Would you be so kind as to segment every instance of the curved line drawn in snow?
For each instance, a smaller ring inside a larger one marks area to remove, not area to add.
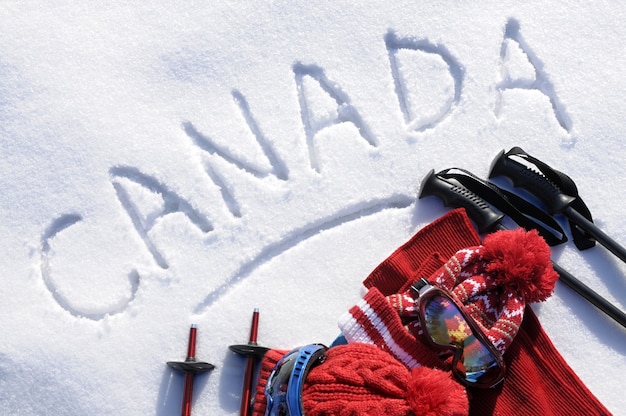
[[[236,285],[251,275],[254,271],[274,258],[297,246],[307,240],[325,231],[359,219],[379,213],[388,209],[403,209],[414,203],[416,199],[403,195],[394,197],[382,200],[375,200],[365,204],[363,203],[345,209],[341,212],[319,220],[301,228],[293,231],[280,240],[266,246],[250,261],[244,264],[222,284],[210,292],[204,300],[195,308],[194,313],[200,315]]]
[[[50,265],[50,261],[51,241],[61,232],[83,220],[81,215],[73,213],[69,213],[61,216],[53,221],[43,234],[41,241],[41,272],[44,283],[47,289],[52,295],[55,301],[65,310],[73,316],[79,318],[85,318],[96,321],[102,320],[108,315],[113,315],[124,312],[128,306],[135,298],[140,282],[138,271],[133,270],[129,273],[128,278],[131,285],[130,295],[125,299],[121,299],[117,307],[112,307],[107,311],[96,313],[78,308],[73,306],[69,300],[59,292],[52,276]]]

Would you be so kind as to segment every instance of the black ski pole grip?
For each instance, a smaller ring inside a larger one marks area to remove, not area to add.
[[[538,171],[533,169],[530,162],[524,163],[524,158],[515,152],[521,152],[525,154],[520,148],[514,148],[508,153],[500,152],[493,161],[491,165],[489,176],[491,178],[495,176],[505,176],[509,178],[515,186],[525,189],[538,198],[545,206],[549,214],[559,213],[566,209],[575,199],[575,198],[564,193],[553,183],[545,176]]]
[[[448,180],[440,177],[431,169],[421,183],[419,198],[430,196],[437,196],[442,200],[445,206],[457,208],[465,208],[469,217],[473,220],[481,234],[493,231],[503,219],[504,215],[496,212],[481,198],[469,190],[452,179]]]

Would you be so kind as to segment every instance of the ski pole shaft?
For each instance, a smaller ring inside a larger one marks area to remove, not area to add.
[[[240,416],[248,416],[250,413],[250,409],[252,390],[253,377],[255,362],[256,360],[252,357],[247,357],[246,362],[243,385],[242,388],[242,394],[240,408]],[[257,345],[257,341],[259,321],[259,309],[255,308],[253,312],[249,340],[248,345],[254,346]]]
[[[432,195],[439,197],[447,207],[465,208],[470,218],[476,225],[480,232],[499,230],[508,229],[501,223],[503,216],[497,213],[481,198],[469,190],[456,183],[439,177],[431,170],[423,180],[421,185],[419,199]],[[559,276],[560,281],[572,289],[622,326],[626,328],[626,314],[616,307],[553,261],[552,265]]]
[[[190,373],[186,373],[184,376],[183,393],[181,408],[181,416],[191,416],[191,408],[193,396],[193,390],[194,374]],[[195,361],[196,336],[197,332],[197,328],[195,324],[192,324],[189,331],[189,335],[186,362],[191,362]]]
[[[191,409],[193,397],[193,389],[194,375],[189,373],[184,375],[183,394],[182,402],[181,407],[181,416],[191,416]]]
[[[553,268],[559,275],[559,280],[569,287],[611,318],[625,328],[626,328],[626,314],[602,297],[596,292],[591,289],[560,266],[554,262],[552,262]]]
[[[582,229],[586,231],[590,235],[599,243],[624,262],[626,262],[626,249],[616,241],[610,237],[594,224],[583,216],[577,211],[570,207],[564,209],[563,214]]]

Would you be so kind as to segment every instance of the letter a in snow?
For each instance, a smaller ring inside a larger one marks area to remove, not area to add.
[[[501,49],[502,74],[503,79],[497,86],[498,94],[495,113],[498,115],[502,106],[503,92],[507,90],[516,89],[534,90],[546,96],[549,100],[555,117],[561,127],[569,134],[572,129],[572,121],[556,94],[554,86],[544,68],[544,64],[532,50],[521,35],[519,22],[511,18],[507,23]],[[528,70],[517,68],[517,72],[508,66],[514,66],[515,60],[512,56],[517,46],[527,60]]]
[[[157,264],[164,270],[170,266],[149,237],[149,232],[155,225],[158,219],[170,214],[178,212],[184,215],[204,233],[210,232],[214,229],[211,223],[185,200],[162,184],[155,178],[145,174],[135,167],[125,166],[118,166],[111,169],[112,182],[121,205],[129,216],[136,230]],[[122,178],[160,196],[162,203],[158,209],[151,207],[149,212],[145,212],[132,200],[131,193],[128,188],[129,183],[123,184]]]
[[[376,140],[370,129],[350,101],[349,97],[335,83],[330,81],[324,73],[323,69],[315,65],[306,65],[297,62],[293,67],[300,106],[301,117],[304,128],[311,167],[319,173],[320,167],[318,153],[313,141],[317,133],[328,127],[346,122],[352,123],[357,128],[360,135],[371,146],[377,146]],[[308,81],[314,80],[316,86],[312,89]]]

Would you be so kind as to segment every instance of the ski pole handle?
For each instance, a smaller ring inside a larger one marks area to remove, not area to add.
[[[442,200],[445,206],[457,208],[461,207],[465,208],[469,216],[477,226],[479,233],[483,234],[494,230],[503,219],[504,215],[496,212],[481,198],[469,190],[452,179],[444,179],[437,175],[434,170],[430,170],[426,177],[422,180],[419,197],[420,199],[427,196],[437,196]]]
[[[576,198],[565,194],[558,186],[553,183],[544,175],[537,170],[537,168],[533,169],[533,164],[527,160],[524,156],[529,156],[521,149],[516,147],[507,152],[501,151],[492,162],[489,175],[489,179],[495,176],[505,176],[509,178],[516,187],[520,187],[527,190],[539,199],[546,207],[549,214],[559,213],[566,209]]]
[[[457,208],[465,208],[470,219],[475,223],[481,234],[487,232],[507,229],[501,222],[504,216],[493,210],[482,198],[460,185],[455,184],[452,180],[447,180],[440,177],[431,170],[421,183],[419,199],[432,195],[441,198],[445,206]],[[626,314],[568,272],[552,260],[553,267],[559,275],[559,280],[577,293],[626,329]]]

